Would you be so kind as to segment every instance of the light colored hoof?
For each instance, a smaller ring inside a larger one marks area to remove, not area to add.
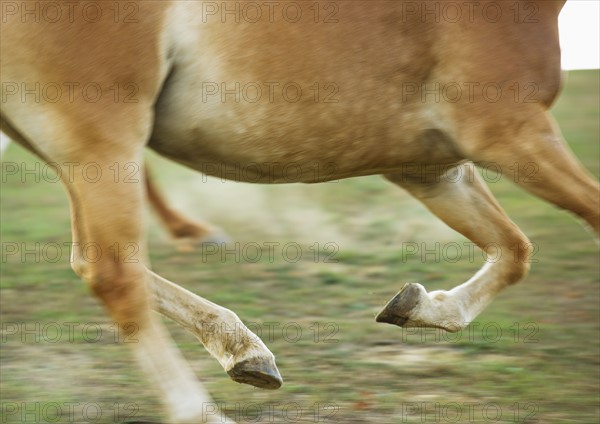
[[[223,245],[232,242],[231,238],[226,233],[221,230],[216,230],[200,238],[187,237],[185,238],[180,238],[176,240],[176,248],[178,252],[187,253],[193,252],[199,249],[201,250],[210,246],[215,246],[220,249]]]
[[[426,296],[426,290],[419,284],[411,283],[407,283],[385,306],[381,312],[377,315],[376,320],[378,322],[387,323],[403,327],[410,319],[411,314],[416,307],[421,301],[422,296]]]
[[[204,237],[198,240],[198,244],[202,246],[208,244],[215,244],[221,247],[221,245],[232,242],[232,240],[224,231],[220,230],[216,230],[208,234]]]
[[[236,364],[227,372],[232,379],[236,382],[246,384],[265,389],[277,389],[282,386],[283,381],[281,376],[273,359],[268,359],[253,357],[242,361]]]

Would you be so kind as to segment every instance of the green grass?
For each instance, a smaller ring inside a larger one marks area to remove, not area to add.
[[[209,391],[233,415],[250,402],[260,405],[279,404],[275,411],[281,421],[282,405],[300,404],[305,421],[315,421],[315,407],[324,422],[359,423],[444,422],[435,412],[435,406],[457,402],[466,415],[466,403],[474,403],[474,418],[457,422],[484,422],[481,407],[500,407],[503,413],[497,422],[596,423],[599,413],[600,328],[599,303],[600,299],[598,248],[591,236],[571,216],[527,194],[505,180],[489,185],[507,212],[539,248],[530,276],[520,285],[506,289],[458,340],[437,331],[407,330],[375,323],[373,316],[408,281],[423,282],[429,289],[450,288],[467,279],[482,264],[479,256],[454,263],[426,261],[402,253],[402,243],[466,242],[464,238],[447,229],[409,196],[377,176],[318,185],[258,186],[228,182],[203,184],[201,176],[149,154],[155,173],[160,170],[159,185],[178,182],[183,187],[166,193],[185,213],[220,225],[239,243],[297,242],[305,253],[299,262],[287,263],[280,254],[252,263],[243,260],[222,262],[217,256],[202,260],[201,252],[178,253],[153,216],[149,220],[149,244],[154,269],[162,275],[215,302],[232,309],[247,323],[263,324],[263,340],[275,354],[286,384],[276,393],[231,383],[220,367],[189,334],[168,321],[175,339]],[[5,337],[0,354],[2,364],[0,388],[3,402],[64,402],[97,403],[107,410],[133,402],[141,409],[136,419],[160,419],[159,396],[138,371],[128,351],[113,341],[109,319],[69,268],[66,247],[62,260],[52,262],[13,255],[1,261],[0,308]],[[61,185],[9,179],[1,185],[1,235],[3,243],[23,243],[29,248],[48,242],[65,243],[71,239],[67,200]],[[573,151],[594,175],[599,175],[599,71],[571,72],[564,91],[553,111]],[[7,325],[63,324],[102,325],[103,337],[91,344],[80,331],[72,340],[61,339],[61,343],[9,335]],[[32,165],[36,160],[14,145],[4,160]],[[323,263],[329,251],[322,246],[330,241],[339,246],[334,263]],[[286,325],[303,330],[293,341],[280,330]],[[413,412],[416,404],[430,409],[424,422]],[[279,324],[270,338],[264,326],[268,322]],[[339,407],[333,416],[322,407],[329,402]],[[250,422],[251,413],[242,411],[240,422]],[[11,415],[6,422],[20,422]]]

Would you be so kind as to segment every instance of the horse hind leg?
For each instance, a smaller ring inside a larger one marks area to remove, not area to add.
[[[400,185],[427,206],[430,210],[451,227],[468,238],[486,253],[488,261],[472,278],[448,291],[439,290],[428,293],[422,285],[413,283],[408,284],[384,307],[375,320],[405,327],[432,327],[441,328],[452,332],[461,330],[476,318],[501,290],[519,281],[527,274],[529,267],[529,259],[532,248],[526,237],[505,214],[471,163],[466,163],[448,171],[458,175],[458,180],[441,175],[433,181],[422,181],[418,176],[401,174],[385,175],[389,180]]]
[[[152,178],[146,163],[145,172],[145,178],[146,194],[150,204],[166,228],[175,240],[179,251],[186,252],[193,251],[195,246],[211,243],[220,244],[228,242],[229,238],[223,231],[208,224],[193,220],[185,216],[181,213],[170,206]]]

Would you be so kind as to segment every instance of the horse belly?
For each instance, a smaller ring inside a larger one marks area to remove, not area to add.
[[[396,43],[389,43],[384,32],[375,30],[383,25],[377,14],[361,15],[361,9],[348,7],[339,25],[306,28],[283,22],[249,24],[245,23],[203,22],[202,13],[195,14],[186,8],[177,15],[178,26],[173,72],[166,82],[156,106],[156,124],[150,146],[162,154],[208,174],[245,181],[266,182],[314,182],[353,176],[393,172],[406,162],[432,159],[435,154],[422,139],[423,131],[438,128],[443,120],[435,107],[418,102],[407,103],[402,101],[404,82],[418,82],[426,79],[435,61],[427,51],[429,34],[423,32],[420,46],[411,49],[409,41],[396,36]],[[223,169],[238,169],[224,176]],[[412,36],[424,30],[415,26]]]

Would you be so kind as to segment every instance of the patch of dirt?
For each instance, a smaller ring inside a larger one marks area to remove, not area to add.
[[[451,365],[454,366],[469,360],[469,356],[462,350],[449,346],[424,346],[405,344],[400,345],[388,345],[371,347],[362,351],[360,357],[366,362],[392,365],[397,368],[409,368],[413,371],[418,370],[424,371],[437,369],[441,366]],[[509,362],[513,360],[511,356],[494,353],[479,353],[476,360],[480,363],[488,362],[493,363]]]

